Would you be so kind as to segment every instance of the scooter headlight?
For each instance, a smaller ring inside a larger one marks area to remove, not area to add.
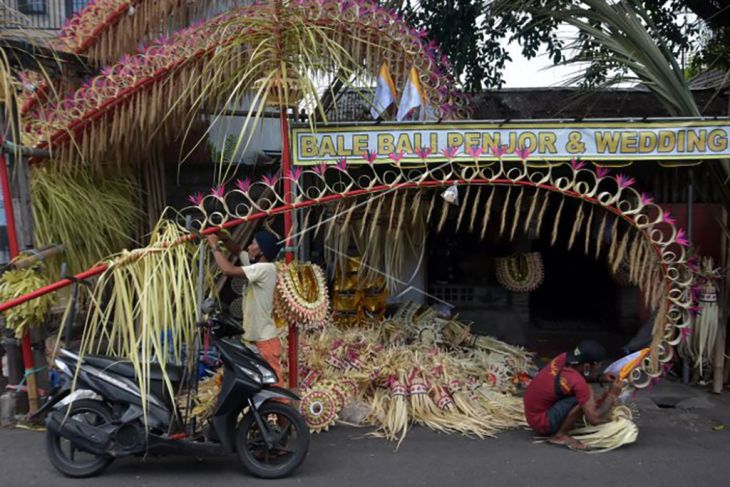
[[[262,383],[262,379],[261,374],[260,374],[253,370],[249,368],[239,364],[236,364],[239,370],[240,370],[247,376],[254,381],[258,383]]]
[[[275,374],[271,371],[265,367],[258,365],[257,366],[262,378],[262,382],[265,384],[274,384],[277,382],[277,378]]]

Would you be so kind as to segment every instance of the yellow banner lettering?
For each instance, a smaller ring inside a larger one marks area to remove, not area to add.
[[[550,132],[539,132],[539,137],[538,152],[542,154],[552,153],[553,154],[557,153],[556,143],[557,141],[557,134]]]
[[[447,147],[461,147],[464,143],[464,139],[463,135],[457,132],[448,132],[447,135]]]
[[[595,134],[596,149],[599,154],[607,152],[613,154],[617,153],[619,144],[619,134],[611,131],[596,131]]]
[[[335,146],[334,142],[332,140],[331,136],[327,135],[323,135],[322,138],[319,149],[319,157],[334,157],[338,156]]]
[[[488,150],[491,148],[501,146],[501,138],[499,133],[494,133],[486,132],[483,134],[483,138],[482,147]]]
[[[661,153],[666,153],[674,151],[676,143],[676,136],[674,132],[666,130],[661,130],[658,134],[658,146],[657,150]]]
[[[406,154],[410,154],[414,152],[414,149],[408,133],[402,133],[398,138],[396,146],[396,150],[399,152],[405,152]]]
[[[519,135],[518,144],[520,148],[529,148],[533,153],[537,148],[537,136],[532,132],[524,132]]]
[[[481,135],[477,132],[468,132],[464,134],[464,143],[465,147],[469,147],[480,146],[481,142]]]
[[[727,150],[728,146],[728,139],[726,131],[721,129],[715,129],[710,132],[709,137],[709,147],[711,151],[718,152],[723,152]]]
[[[657,138],[655,133],[650,131],[640,131],[639,134],[639,153],[650,153],[656,150],[657,142]]]
[[[384,154],[386,155],[394,152],[395,146],[394,148],[395,137],[391,134],[379,134],[378,139],[378,146],[377,150],[378,154]]]
[[[300,150],[303,157],[317,157],[317,148],[316,137],[312,135],[307,135],[299,137]]]
[[[367,150],[369,149],[368,144],[368,135],[364,134],[357,134],[352,137],[353,144],[352,155],[364,155]]]
[[[632,132],[627,131],[621,133],[621,147],[620,149],[622,153],[636,153],[638,150],[638,142],[637,133],[632,131]]]
[[[693,130],[688,130],[687,135],[686,152],[695,152],[693,151],[705,152],[706,150],[707,135],[705,130],[703,129],[696,132]]]

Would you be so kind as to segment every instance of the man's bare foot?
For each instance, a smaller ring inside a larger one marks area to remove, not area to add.
[[[555,435],[546,440],[551,444],[559,446],[563,446],[572,450],[580,451],[584,451],[588,449],[586,445],[578,440],[568,435]]]

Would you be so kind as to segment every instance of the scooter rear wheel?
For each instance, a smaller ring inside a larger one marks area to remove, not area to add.
[[[262,405],[258,410],[266,428],[275,440],[272,448],[267,447],[258,424],[251,412],[245,415],[239,426],[236,437],[236,446],[239,459],[250,473],[260,478],[281,478],[289,475],[302,463],[308,452],[310,436],[309,430],[303,418],[294,408],[284,404],[270,401]]]
[[[73,478],[83,478],[98,475],[113,461],[112,457],[94,454],[77,449],[66,439],[58,435],[49,429],[46,435],[47,454],[52,465],[64,475]],[[71,421],[75,420],[84,421],[91,425],[98,426],[112,423],[113,416],[109,408],[98,401],[85,399],[76,401],[72,404],[66,420]]]

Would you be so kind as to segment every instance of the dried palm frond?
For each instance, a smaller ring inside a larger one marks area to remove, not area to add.
[[[524,223],[523,230],[526,234],[528,232],[537,206],[539,191],[536,191],[533,195],[530,206],[528,210],[528,213]]]
[[[515,207],[515,214],[510,234],[510,240],[514,239],[515,232],[518,225],[521,212],[521,208],[524,191],[524,187],[521,187],[520,190]]]
[[[619,217],[614,217],[614,222],[611,229],[610,240],[611,241],[609,249],[608,258],[608,262],[612,264],[615,260],[615,255],[619,244],[618,229]]]
[[[561,196],[561,200],[557,211],[555,216],[552,230],[551,237],[550,246],[554,245],[557,239],[560,220],[565,200],[565,196]]]
[[[572,430],[568,434],[585,445],[589,448],[589,452],[593,453],[608,452],[627,444],[634,443],[638,437],[638,429],[636,425],[632,420],[632,415],[629,409],[624,406],[617,406],[612,412],[610,421],[595,426],[589,425]]]
[[[414,196],[414,204],[412,212],[412,217],[411,224],[416,224],[419,216],[420,207],[423,196],[423,193],[420,189]]]
[[[446,222],[451,204],[444,200],[442,204],[442,208],[440,217],[438,222],[437,229],[437,233],[441,232],[445,223]]]
[[[378,201],[375,212],[371,222],[371,226],[368,238],[369,241],[373,241],[376,229],[380,227],[380,222],[379,220],[383,204],[384,204],[385,197],[381,196]]]
[[[315,231],[313,237],[313,238],[317,238],[319,235],[321,229],[325,224],[324,220],[327,212],[326,211],[326,207],[322,207],[319,211],[319,217],[315,226]]]
[[[583,201],[581,201],[574,222],[569,239],[568,246],[569,252],[572,248],[577,235],[580,230],[584,216],[583,215]]]
[[[479,207],[479,204],[481,200],[482,186],[479,186],[477,193],[475,196],[470,217],[469,232],[472,233],[474,232],[474,227]]]
[[[343,200],[339,200],[336,205],[333,213],[330,217],[327,223],[327,229],[325,235],[325,240],[330,241],[335,227],[337,226],[338,216],[340,215],[343,204]]]
[[[544,215],[546,211],[548,205],[550,193],[545,192],[543,200],[538,216],[537,224],[536,229],[536,237],[540,238],[539,237],[541,233],[542,226]]]
[[[455,233],[459,231],[463,218],[465,214],[465,211],[468,205],[470,195],[472,190],[472,185],[468,186],[468,187],[463,200],[460,203],[461,208],[460,209],[455,230]]]
[[[499,230],[499,236],[501,237],[503,236],[506,224],[506,217],[508,208],[510,203],[510,199],[512,187],[510,186],[507,191],[507,193],[504,201],[502,207]]]
[[[615,274],[617,272],[619,267],[623,261],[625,256],[632,230],[629,227],[625,232],[623,237],[614,256],[612,263],[612,270]]]
[[[432,196],[426,216],[426,220],[427,222],[431,222],[431,218],[432,214],[438,195],[438,193],[434,191],[432,194]]]
[[[592,204],[591,207],[588,220],[586,224],[586,228],[584,244],[584,253],[587,257],[589,254],[590,240],[593,220],[594,212],[594,207]]]
[[[598,259],[600,255],[602,243],[605,238],[605,230],[607,222],[607,213],[604,211],[599,228],[597,233],[595,258]]]
[[[491,188],[491,191],[486,203],[482,220],[481,225],[480,240],[483,241],[486,235],[493,199],[496,192],[496,188]]]

